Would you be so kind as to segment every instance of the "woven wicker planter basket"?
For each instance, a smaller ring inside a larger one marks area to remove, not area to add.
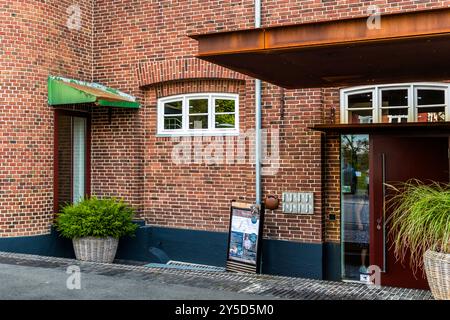
[[[119,240],[115,238],[109,237],[105,238],[87,237],[77,238],[72,240],[76,257],[79,260],[96,262],[107,263],[112,263],[116,254],[117,249]]]
[[[424,253],[424,264],[428,282],[434,298],[440,300],[450,300],[450,254],[440,253],[433,251],[429,250]]]

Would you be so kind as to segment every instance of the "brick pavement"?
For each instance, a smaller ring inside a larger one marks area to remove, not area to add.
[[[0,264],[17,265],[40,268],[60,269],[65,271],[68,265],[78,265],[82,272],[114,277],[119,281],[123,279],[134,279],[172,285],[172,284],[211,289],[237,293],[258,295],[262,297],[269,297],[285,299],[318,300],[429,300],[432,298],[430,291],[407,289],[390,287],[370,288],[366,285],[357,283],[339,282],[267,275],[245,274],[211,271],[196,271],[146,267],[142,265],[136,265],[120,263],[108,264],[86,262],[70,259],[0,252]]]

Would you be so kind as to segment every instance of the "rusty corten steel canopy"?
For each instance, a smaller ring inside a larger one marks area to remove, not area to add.
[[[381,29],[371,29],[367,28],[367,17],[275,27],[196,35],[189,36],[198,41],[198,58],[286,88],[306,88],[388,83],[409,81],[450,80],[450,8],[381,15]]]
[[[448,136],[450,131],[450,122],[412,122],[408,123],[389,123],[349,124],[318,124],[311,127],[310,129],[327,133],[361,134],[378,133],[388,133],[393,134],[397,133],[402,134],[408,133],[412,134],[433,133],[441,135]]]

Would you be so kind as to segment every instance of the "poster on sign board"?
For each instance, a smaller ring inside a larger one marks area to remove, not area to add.
[[[255,208],[248,204],[232,203],[231,209],[228,250],[228,260],[255,266],[256,267],[258,265],[260,240],[261,226],[261,217],[260,210],[255,210]]]

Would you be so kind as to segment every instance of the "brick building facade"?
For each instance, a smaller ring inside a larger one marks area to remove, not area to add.
[[[248,29],[254,26],[254,0],[224,1],[161,1],[125,0],[25,1],[0,1],[0,158],[0,238],[41,236],[49,234],[54,214],[54,107],[47,104],[47,76],[54,75],[107,85],[137,97],[142,107],[137,110],[103,107],[91,105],[65,105],[58,108],[88,112],[91,118],[91,140],[90,187],[92,195],[123,197],[134,206],[148,227],[154,227],[152,235],[163,240],[153,240],[171,259],[203,263],[219,264],[224,243],[212,244],[216,261],[208,261],[205,254],[197,256],[188,249],[172,249],[177,241],[199,245],[196,241],[224,238],[229,225],[229,204],[231,200],[255,201],[255,170],[250,154],[253,147],[250,140],[246,141],[245,161],[228,163],[210,164],[203,161],[173,164],[172,152],[182,139],[157,134],[158,98],[195,93],[231,93],[239,96],[239,135],[254,129],[254,78],[196,59],[197,43],[187,35]],[[314,215],[284,214],[280,208],[274,211],[266,210],[264,236],[263,271],[273,273],[336,279],[340,277],[341,228],[340,223],[340,138],[338,134],[325,135],[309,129],[313,125],[340,122],[340,88],[286,89],[264,82],[262,88],[262,128],[279,134],[279,166],[276,174],[262,176],[263,195],[274,194],[280,197],[283,192],[314,192]],[[368,5],[378,5],[382,14],[414,11],[449,7],[450,1],[404,0],[393,1],[333,0],[294,0],[278,1],[262,0],[262,27],[365,17]],[[68,28],[68,21],[74,13],[67,8],[77,4],[81,15],[80,28]],[[204,148],[222,136],[214,136],[192,142]],[[238,136],[229,138],[235,143]]]
[[[1,25],[0,73],[1,93],[0,106],[1,135],[0,152],[2,159],[0,173],[1,178],[0,211],[0,237],[28,236],[48,233],[50,224],[53,218],[53,134],[54,110],[47,105],[47,78],[49,74],[63,74],[69,77],[91,81],[93,73],[92,56],[93,27],[92,23],[93,7],[91,1],[80,1],[79,6],[84,13],[82,17],[82,28],[74,33],[66,27],[67,18],[66,10],[73,4],[69,1],[44,2],[40,1],[2,1],[0,5]]]

